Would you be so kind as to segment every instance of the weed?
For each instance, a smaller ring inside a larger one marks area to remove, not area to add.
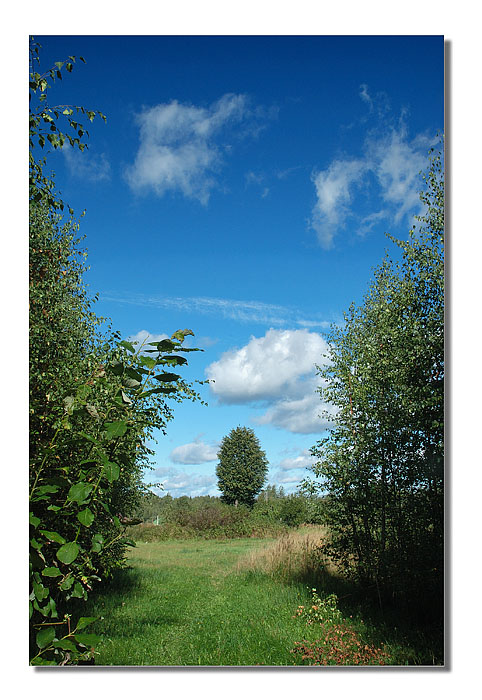
[[[337,605],[338,601],[336,594],[330,594],[321,599],[313,587],[311,606],[299,605],[294,617],[304,619],[308,625],[320,625],[322,636],[313,641],[304,640],[296,643],[292,652],[296,657],[300,655],[302,661],[312,665],[385,665],[390,659],[389,653],[383,648],[378,648],[371,644],[364,643],[351,623],[344,619]]]

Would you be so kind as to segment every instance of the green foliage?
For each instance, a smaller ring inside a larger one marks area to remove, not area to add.
[[[332,624],[341,622],[343,618],[342,614],[338,608],[338,598],[336,594],[332,593],[321,598],[315,588],[311,588],[311,605],[306,607],[302,605],[298,606],[296,616],[306,620],[308,624],[312,624],[316,623],[321,624]]]
[[[312,469],[320,481],[311,484],[312,490],[330,494],[324,508],[332,536],[331,553],[346,570],[377,592],[380,602],[385,597],[406,602],[416,600],[441,614],[443,583],[443,431],[444,409],[444,270],[443,242],[444,191],[442,154],[432,152],[421,200],[428,206],[418,230],[412,230],[407,243],[390,238],[401,250],[401,262],[393,263],[387,256],[375,272],[375,277],[362,306],[350,308],[343,327],[332,328],[328,363],[318,370],[323,382],[319,390],[322,399],[337,407],[336,421],[328,437],[317,443],[311,453],[319,460]]]
[[[305,499],[303,496],[293,495],[283,499],[280,510],[280,520],[290,527],[295,527],[306,521],[307,523],[307,511]]]
[[[264,485],[268,468],[268,462],[264,453],[261,449],[257,438],[253,430],[245,427],[239,427],[232,430],[229,435],[223,438],[218,455],[219,462],[216,468],[216,474],[218,478],[218,488],[223,494],[222,499],[228,504],[243,504],[250,507],[254,504],[256,496]]]
[[[143,542],[164,541],[171,539],[223,539],[249,537],[263,537],[277,534],[286,529],[279,518],[274,518],[255,507],[250,509],[242,505],[237,507],[225,503],[216,497],[202,496],[191,498],[184,496],[174,499],[169,494],[161,498],[151,493],[143,498],[137,512],[145,523],[128,528],[127,535],[135,541]]]
[[[197,393],[177,375],[165,370],[188,362],[180,353],[196,350],[183,348],[184,336],[193,334],[191,330],[176,331],[171,339],[135,348],[108,329],[107,336],[99,332],[103,319],[96,318],[82,280],[85,252],[78,249],[78,224],[61,218],[64,205],[55,189],[54,177],[44,175],[45,160],[35,159],[34,143],[43,147],[46,140],[56,149],[66,141],[56,122],[63,114],[77,133],[70,145],[80,147],[85,130],[71,119],[72,108],[49,106],[45,97],[51,81],[59,78],[63,67],[71,73],[74,57],[42,75],[35,71],[39,46],[32,42],[30,87],[32,102],[30,117],[30,339],[30,577],[31,663],[52,665],[83,662],[93,658],[96,637],[81,631],[90,622],[84,619],[71,626],[70,606],[75,599],[86,599],[94,584],[124,564],[127,541],[124,535],[138,501],[143,470],[149,465],[150,450],[145,446],[156,428],[164,431],[173,414],[167,400],[199,399]],[[77,108],[92,120],[96,113]],[[56,138],[44,138],[46,127]]]
[[[384,665],[390,662],[390,656],[385,645],[378,647],[364,641],[351,621],[344,618],[338,607],[338,597],[334,594],[330,594],[323,597],[319,596],[315,588],[311,588],[312,601],[310,606],[299,605],[295,617],[303,619],[310,626],[319,627],[320,637],[313,641],[304,640],[296,643],[292,652],[296,658],[301,658],[302,663],[310,665],[362,666],[373,665]]]

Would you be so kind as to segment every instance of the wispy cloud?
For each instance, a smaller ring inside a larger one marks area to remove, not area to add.
[[[234,126],[244,126],[243,133],[257,132],[260,110],[251,110],[246,95],[226,94],[208,107],[182,104],[175,100],[169,103],[160,104],[145,110],[135,117],[140,131],[140,146],[134,162],[126,171],[126,179],[133,191],[140,193],[150,191],[161,197],[168,191],[180,192],[185,197],[197,200],[204,205],[208,203],[211,192],[217,185],[216,177],[231,146],[222,136]]]
[[[263,199],[267,197],[270,193],[270,189],[265,183],[266,178],[264,174],[260,173],[256,173],[250,170],[245,176],[246,186],[256,186],[260,191],[260,195]]]
[[[437,141],[435,135],[419,134],[410,139],[405,122],[405,110],[396,123],[388,114],[389,108],[386,96],[382,92],[372,96],[367,85],[360,85],[360,97],[368,106],[370,114],[376,121],[376,126],[368,132],[362,144],[362,157],[346,155],[336,158],[323,169],[313,171],[312,180],[315,188],[316,200],[311,213],[310,226],[316,232],[320,246],[327,250],[333,247],[335,237],[349,226],[356,233],[362,236],[370,232],[375,225],[383,221],[390,226],[403,224],[412,225],[414,216],[421,213],[423,208],[419,198],[419,193],[423,186],[420,174],[426,166],[428,149]],[[367,207],[372,207],[371,211],[366,211]]]
[[[71,176],[92,182],[108,181],[111,177],[111,167],[106,155],[103,153],[98,154],[92,153],[90,149],[85,150],[82,152],[75,149],[66,144],[61,150]]]
[[[313,209],[311,222],[312,228],[316,231],[320,245],[325,249],[330,249],[333,245],[333,239],[338,229],[344,226],[346,220],[350,213],[349,205],[352,199],[353,187],[360,182],[363,175],[368,168],[368,164],[360,160],[338,160],[332,162],[326,170],[313,174],[312,178],[316,191],[316,203]]]
[[[107,292],[100,295],[102,301],[164,309],[172,309],[188,313],[216,316],[244,323],[257,323],[275,326],[297,326],[301,328],[328,328],[331,322],[322,318],[316,318],[306,319],[305,313],[293,307],[287,307],[263,302],[205,297],[159,297],[150,295],[126,293]]]

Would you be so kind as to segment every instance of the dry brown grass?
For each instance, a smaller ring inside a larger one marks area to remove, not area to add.
[[[310,577],[315,573],[319,575],[323,570],[332,575],[336,573],[335,565],[320,553],[320,545],[327,540],[328,533],[327,528],[322,526],[310,525],[282,535],[266,547],[252,552],[238,561],[237,570],[242,571],[262,572],[285,581],[302,580]]]

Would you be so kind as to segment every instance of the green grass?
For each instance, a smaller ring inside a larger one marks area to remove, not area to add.
[[[247,569],[238,566],[238,561],[245,561],[273,540],[237,539],[220,541],[186,540],[138,544],[129,555],[130,568],[118,573],[112,585],[94,593],[82,607],[81,615],[102,615],[104,619],[97,622],[88,630],[103,635],[103,640],[97,649],[96,664],[110,666],[293,666],[295,658],[291,651],[296,641],[316,639],[319,629],[294,616],[299,605],[310,605],[311,597],[306,582],[280,580],[266,572]],[[416,663],[413,649],[394,639],[391,647],[393,664]],[[362,633],[380,635],[380,628],[373,629],[357,620],[357,629]]]

